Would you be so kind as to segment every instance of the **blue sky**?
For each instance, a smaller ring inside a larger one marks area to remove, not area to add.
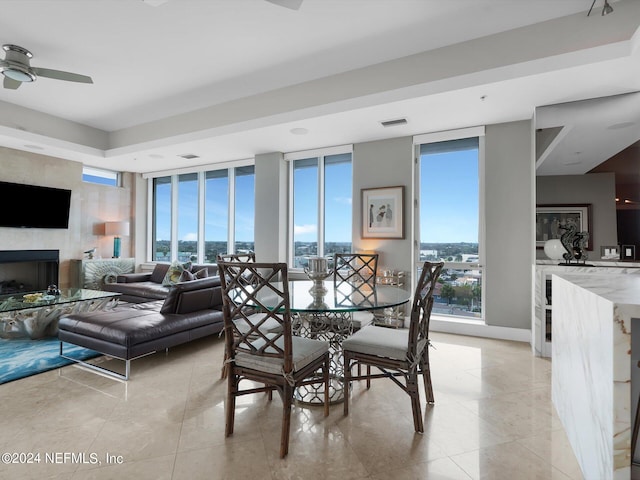
[[[205,203],[205,240],[226,241],[228,236],[228,177],[223,176],[206,179],[207,185]],[[254,175],[237,175],[236,180],[236,206],[235,231],[236,241],[253,241],[254,235]],[[197,181],[179,181],[178,196],[178,209],[180,213],[178,220],[178,239],[185,241],[197,241],[198,210]],[[157,187],[158,200],[156,204],[157,218],[156,234],[158,240],[170,240],[171,211],[170,204],[170,184],[162,184]]]
[[[351,242],[352,208],[352,172],[351,163],[328,163],[325,169],[325,242]],[[295,169],[294,184],[294,240],[304,242],[317,242],[318,192],[318,185],[317,166]]]
[[[478,242],[479,189],[478,172],[478,150],[463,150],[458,151],[425,155],[421,155],[421,167],[420,183],[421,187],[420,208],[420,241],[424,243],[439,243]]]

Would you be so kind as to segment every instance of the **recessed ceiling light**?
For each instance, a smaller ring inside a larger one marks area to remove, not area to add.
[[[155,159],[163,159],[164,157],[163,155],[157,154],[149,154],[149,157]]]
[[[201,158],[197,155],[193,154],[181,154],[183,155],[178,155],[179,157],[190,160],[191,159]]]
[[[299,127],[298,128],[294,128],[290,130],[290,134],[291,133],[295,135],[305,135],[308,133],[308,129]]]

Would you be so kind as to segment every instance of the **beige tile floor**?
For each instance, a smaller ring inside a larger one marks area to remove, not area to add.
[[[321,408],[293,407],[289,456],[283,460],[278,458],[281,404],[277,394],[270,403],[264,394],[241,397],[237,406],[235,435],[224,439],[224,403],[226,383],[219,379],[224,339],[214,336],[132,362],[132,379],[125,384],[70,366],[0,386],[0,402],[3,412],[0,422],[0,452],[40,454],[40,463],[0,465],[0,479],[305,479],[576,479],[583,478],[550,400],[551,360],[533,357],[528,344],[435,333],[432,337],[435,348],[431,353],[436,405],[424,408],[425,434],[414,434],[408,397],[388,379],[375,380],[368,392],[361,381],[353,389],[350,416],[344,418],[341,404],[332,406],[329,418],[323,417]]]

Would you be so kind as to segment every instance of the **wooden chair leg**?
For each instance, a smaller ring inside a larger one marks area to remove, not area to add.
[[[427,403],[431,404],[435,403],[434,397],[431,377],[430,372],[430,368],[428,351],[424,350],[422,357],[422,360],[420,364],[420,369],[422,373]],[[428,346],[425,348],[429,348]]]
[[[229,371],[227,377],[228,389],[227,393],[226,410],[225,437],[232,435],[234,429],[235,409],[235,403],[239,380],[233,371]]]
[[[418,376],[417,372],[412,374],[410,373],[407,377],[407,392],[411,398],[412,409],[414,422],[414,428],[416,432],[423,433],[424,429],[420,402],[418,380]]]
[[[349,403],[351,380],[351,364],[350,355],[345,351],[343,355],[344,363],[344,388],[343,393],[344,397],[343,406],[343,415],[347,416],[349,412]]]
[[[323,369],[324,391],[324,415],[326,418],[329,414],[329,401],[330,397],[329,392],[330,378],[329,374],[330,364],[330,358],[327,354],[324,364]]]
[[[288,454],[289,438],[291,418],[291,411],[293,399],[293,389],[286,381],[283,390],[283,409],[282,428],[281,435],[280,458],[284,458]]]
[[[225,350],[223,359],[223,363],[221,371],[221,377],[219,378],[223,379],[227,378],[228,374],[228,362],[227,364],[228,355],[225,348]]]

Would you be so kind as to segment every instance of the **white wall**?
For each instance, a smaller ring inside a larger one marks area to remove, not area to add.
[[[521,121],[487,126],[485,138],[485,243],[485,278],[484,287],[485,299],[484,308],[487,325],[527,329],[531,329],[532,276],[531,272],[534,261],[534,189],[533,134],[531,121]]]
[[[413,150],[412,137],[402,137],[386,140],[356,144],[353,148],[353,188],[352,207],[353,221],[352,230],[353,250],[375,250],[379,255],[379,269],[389,269],[409,272],[413,271],[411,254],[412,236],[411,200],[413,196],[412,166]],[[388,187],[405,186],[404,213],[404,227],[405,235],[404,239],[361,239],[362,206],[361,189],[366,188]]]
[[[287,201],[288,183],[287,162],[284,161],[282,153],[270,153],[255,156],[255,222],[254,226],[255,236],[255,251],[257,260],[267,262],[286,262],[287,228]]]

